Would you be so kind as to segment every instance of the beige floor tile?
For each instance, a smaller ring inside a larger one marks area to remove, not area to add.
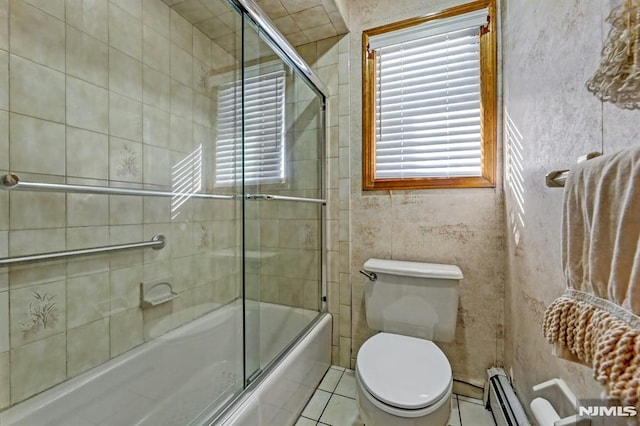
[[[363,425],[358,413],[355,399],[348,398],[335,394],[331,396],[331,398],[320,418],[320,422],[332,425],[348,426]]]
[[[326,392],[321,390],[316,390],[312,397],[303,411],[302,416],[315,420],[319,419],[329,400],[331,396],[330,392]]]
[[[347,369],[341,378],[335,390],[335,393],[345,397],[354,398],[356,397],[355,387],[355,374],[353,370]]]
[[[334,391],[340,380],[343,374],[343,372],[339,370],[333,369],[330,368],[326,373],[323,379],[317,388],[329,392],[334,392]]]
[[[459,407],[462,425],[487,426],[495,426],[491,412],[487,410],[481,405],[467,401],[459,400]]]

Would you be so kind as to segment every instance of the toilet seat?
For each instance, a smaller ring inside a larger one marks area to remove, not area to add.
[[[432,406],[438,406],[450,395],[452,387],[452,373],[450,364],[444,354],[433,342],[417,338],[386,333],[380,333],[365,341],[358,353],[356,367],[356,375],[366,393],[377,401],[369,399],[377,406],[385,411],[406,417],[420,416]]]

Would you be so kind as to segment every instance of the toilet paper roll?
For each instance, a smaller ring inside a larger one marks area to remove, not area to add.
[[[553,426],[556,421],[560,420],[559,416],[553,407],[550,402],[543,398],[538,397],[531,401],[530,406],[532,412],[539,426]]]

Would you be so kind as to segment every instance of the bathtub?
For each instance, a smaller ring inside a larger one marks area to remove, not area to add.
[[[177,425],[222,423],[228,425],[293,424],[329,365],[331,345],[331,316],[307,310],[265,303],[253,311],[248,307],[247,324],[259,324],[260,333],[248,331],[248,351],[253,342],[260,352],[260,357],[253,356],[263,371],[244,392],[240,391],[243,381],[242,338],[243,310],[239,301],[221,307],[210,313],[35,396],[0,413],[0,425],[48,425],[81,426]],[[267,357],[276,356],[276,362],[266,363]],[[211,416],[221,411],[217,418]]]

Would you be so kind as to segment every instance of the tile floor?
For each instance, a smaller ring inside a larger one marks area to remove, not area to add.
[[[297,422],[295,426],[314,426],[318,425],[341,426],[359,426],[364,425],[358,415],[355,398],[355,378],[354,371],[333,365],[327,372]],[[495,426],[492,414],[483,408],[482,401],[462,396],[454,395],[452,402],[452,411],[448,426]]]

